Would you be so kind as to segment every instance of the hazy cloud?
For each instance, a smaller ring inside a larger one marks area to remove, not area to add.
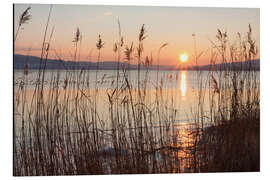
[[[31,48],[27,47],[15,47],[15,49],[13,50],[18,51],[41,51],[41,48],[37,48],[29,47]]]
[[[112,12],[106,12],[105,11],[104,16],[111,16],[112,14]]]

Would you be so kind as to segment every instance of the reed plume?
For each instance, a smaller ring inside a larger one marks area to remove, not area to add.
[[[76,42],[75,43],[79,41],[80,39],[80,33],[81,35],[79,28],[77,26],[77,28],[74,39],[72,42]]]
[[[125,49],[124,53],[126,57],[125,60],[126,58],[129,62],[132,58],[133,48],[133,42],[132,42],[130,47],[126,46]]]
[[[31,13],[30,15],[29,11],[31,8],[32,7],[28,7],[21,15],[19,20],[19,24],[14,38],[14,42],[16,41],[19,31],[22,25],[27,23],[31,18]]]
[[[99,50],[104,47],[104,44],[106,44],[102,41],[101,36],[100,34],[98,37],[98,42],[96,44],[97,49]]]

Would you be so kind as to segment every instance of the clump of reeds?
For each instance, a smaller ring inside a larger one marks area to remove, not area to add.
[[[249,25],[248,37],[242,38],[239,32],[238,35],[240,41],[238,47],[234,45],[228,46],[229,39],[226,32],[218,31],[217,39],[219,44],[215,44],[217,53],[211,57],[219,57],[224,66],[211,72],[209,81],[210,89],[209,95],[210,107],[210,116],[211,122],[202,134],[200,141],[202,150],[201,155],[200,171],[207,172],[256,171],[260,171],[260,130],[259,126],[260,122],[259,91],[260,85],[258,79],[258,73],[252,63],[257,52],[255,42],[251,37],[251,26]],[[235,62],[241,63],[240,67],[236,67]],[[217,62],[216,58],[213,62]]]
[[[50,49],[50,43],[54,31],[46,42],[46,36],[51,10],[50,10],[43,41],[41,60],[46,60],[39,70],[38,81],[32,96],[27,96],[27,88],[24,84],[28,74],[28,69],[26,65],[24,76],[16,96],[16,103],[15,110],[20,114],[16,121],[19,127],[15,129],[14,146],[14,175],[19,176],[42,175],[114,174],[157,173],[201,172],[224,171],[241,171],[257,170],[258,161],[259,102],[259,88],[255,72],[231,71],[228,67],[225,72],[221,70],[208,72],[210,108],[210,114],[204,113],[205,105],[204,100],[206,94],[201,76],[203,72],[198,71],[199,91],[197,104],[194,113],[195,123],[183,129],[175,122],[179,108],[175,104],[176,99],[174,93],[164,87],[164,79],[157,78],[154,97],[147,89],[150,84],[155,84],[149,78],[149,70],[155,60],[152,55],[143,55],[144,50],[143,43],[147,36],[144,24],[140,29],[136,55],[137,61],[137,86],[132,82],[130,68],[120,66],[122,47],[125,47],[124,53],[125,59],[129,62],[134,59],[134,46],[125,44],[122,36],[120,23],[118,20],[119,38],[113,47],[118,63],[116,76],[110,86],[104,90],[100,85],[106,76],[99,77],[101,51],[105,43],[99,34],[96,45],[98,54],[95,78],[90,77],[83,68],[78,69],[75,62],[72,72],[66,68],[64,80],[61,80],[59,71],[49,77],[46,67],[46,62]],[[246,41],[241,41],[238,53],[232,53],[235,49],[231,47],[231,61],[243,58],[247,61],[255,55],[255,42],[251,37],[251,27]],[[211,61],[214,65],[218,58],[223,62],[228,62],[227,51],[227,35],[219,30],[217,38],[220,45],[214,46],[219,48]],[[75,45],[74,56],[74,61],[78,60],[77,52],[81,47],[77,47],[82,38],[79,28],[77,28],[74,40]],[[103,90],[106,95],[104,106],[99,92]],[[163,43],[158,51],[158,66],[160,53],[168,43]],[[89,88],[89,83],[94,80],[94,88]],[[143,80],[141,76],[143,71],[145,75]],[[106,112],[108,116],[102,116]],[[196,60],[200,55],[196,55]]]

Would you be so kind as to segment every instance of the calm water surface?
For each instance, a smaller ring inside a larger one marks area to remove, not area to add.
[[[176,122],[181,123],[188,123],[193,122],[192,117],[198,103],[198,93],[203,91],[204,97],[204,108],[206,115],[209,108],[209,88],[212,88],[210,81],[211,71],[205,71],[201,72],[193,71],[159,71],[157,74],[157,71],[141,71],[140,78],[140,83],[143,87],[145,82],[147,82],[146,89],[148,96],[146,97],[149,103],[155,99],[155,90],[157,82],[162,86],[163,95],[162,99],[166,103],[177,110]],[[98,96],[98,102],[97,107],[100,117],[104,119],[108,119],[108,113],[109,106],[107,92],[114,88],[117,80],[116,78],[117,72],[110,70],[99,70],[97,77],[97,84],[95,83],[96,71],[94,70],[89,70],[82,73],[78,70],[73,71],[55,70],[47,70],[45,75],[44,86],[45,96],[47,91],[56,85],[51,81],[59,78],[59,83],[60,95],[64,88],[65,79],[69,79],[70,84],[69,89],[76,88],[76,82],[80,82],[80,88],[85,89],[89,92],[93,91],[96,85],[99,91]],[[34,91],[35,86],[37,83],[38,70],[30,70],[28,76],[24,77],[24,70],[14,70],[14,90],[15,96],[18,91],[22,81],[25,81],[24,86],[26,86],[27,91],[26,104],[29,105]],[[127,72],[129,76],[129,81],[134,89],[136,89],[138,81],[138,73],[136,70]],[[19,106],[15,110],[15,124],[19,123],[20,119],[16,121],[21,114]],[[121,71],[119,81],[119,87],[123,81],[123,75]]]

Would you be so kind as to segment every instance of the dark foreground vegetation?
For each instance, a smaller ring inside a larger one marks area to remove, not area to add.
[[[163,88],[163,80],[158,74],[158,68],[156,82],[151,82],[155,87],[154,94],[146,90],[149,85],[147,69],[153,62],[159,65],[159,55],[167,43],[163,44],[158,51],[157,58],[153,59],[151,55],[144,55],[143,44],[147,33],[144,25],[140,28],[138,42],[130,44],[124,43],[119,20],[119,40],[115,44],[113,49],[117,63],[124,59],[128,62],[132,61],[137,63],[137,75],[138,82],[135,86],[130,82],[129,71],[129,66],[125,67],[117,66],[116,75],[111,87],[106,89],[107,106],[108,118],[104,120],[99,112],[99,96],[101,92],[98,86],[99,61],[104,43],[100,34],[96,44],[98,59],[95,77],[90,77],[88,71],[67,71],[64,82],[60,83],[59,72],[55,75],[46,74],[46,65],[50,49],[50,43],[53,36],[53,29],[49,34],[51,6],[44,36],[39,70],[32,96],[27,95],[28,87],[26,83],[28,76],[28,64],[25,65],[24,74],[18,86],[14,86],[14,115],[15,119],[14,144],[14,176],[110,174],[172,173],[193,172],[223,172],[260,171],[260,90],[258,72],[252,70],[252,64],[249,65],[250,69],[246,71],[239,70],[233,71],[225,64],[237,61],[246,62],[255,58],[257,51],[250,26],[246,37],[238,34],[237,42],[230,46],[227,33],[219,30],[213,44],[210,62],[213,68],[208,74],[207,84],[202,81],[201,70],[197,71],[198,90],[196,93],[197,101],[191,110],[194,122],[184,126],[176,123],[176,117],[180,108],[175,106],[175,100],[173,92],[170,97],[165,98],[170,90]],[[78,27],[74,39],[74,62],[79,61],[81,34]],[[15,46],[18,38],[21,26],[30,19],[28,8],[21,17],[14,41]],[[51,76],[49,87],[44,87],[45,76]],[[216,63],[222,63],[223,67],[219,69],[214,69]],[[94,88],[89,88],[89,81],[96,81]],[[198,62],[200,54],[195,53],[194,62]],[[142,77],[141,66],[147,67]],[[206,108],[210,110],[206,112]]]

